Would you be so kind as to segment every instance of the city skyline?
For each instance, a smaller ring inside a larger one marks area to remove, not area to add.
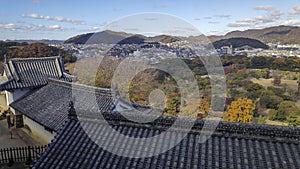
[[[150,12],[168,14],[182,19],[190,23],[206,35],[222,35],[231,31],[260,28],[281,25],[300,26],[300,5],[293,1],[266,0],[262,2],[257,0],[251,1],[219,1],[215,0],[211,1],[190,1],[186,2],[182,1],[151,1],[125,0],[102,2],[93,0],[88,2],[84,1],[74,1],[70,2],[66,1],[24,0],[18,0],[6,1],[1,1],[0,30],[0,40],[31,39],[50,39],[63,40],[76,35],[84,33],[102,31],[106,25],[119,18],[139,13]]]

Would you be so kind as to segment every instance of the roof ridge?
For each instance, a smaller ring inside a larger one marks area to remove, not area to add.
[[[103,88],[92,86],[82,84],[71,82],[69,82],[61,80],[50,78],[48,78],[48,83],[51,84],[59,86],[63,86],[71,89],[73,88],[75,89],[79,89],[88,91],[93,92],[97,92],[95,93],[101,92],[103,93],[104,92],[108,94],[111,94],[112,90],[113,89],[107,88]]]
[[[8,60],[10,61],[19,61],[34,60],[48,60],[60,58],[62,56],[50,56],[48,57],[35,57],[21,58],[12,58]]]
[[[265,137],[269,139],[276,137],[299,141],[300,139],[300,127],[283,126],[267,125],[251,123],[238,123],[210,120],[205,120],[201,119],[180,117],[182,124],[176,128],[180,129],[184,129],[189,126],[184,126],[190,122],[194,122],[194,126],[190,129],[193,131],[202,131],[203,127],[207,127],[211,124],[218,123],[215,130],[215,133],[226,133],[234,137],[240,135],[245,135],[245,137],[251,136],[252,137]],[[177,119],[177,117],[169,116],[165,116],[150,114],[138,114],[140,118],[145,118],[150,117],[152,120],[154,116],[156,116],[155,120],[151,122],[145,123],[139,123],[140,126],[156,126],[162,128],[163,130],[167,129],[172,126]],[[121,113],[116,111],[114,112],[102,112],[102,115],[107,122],[108,120],[112,124],[116,123],[117,124],[122,123],[127,124],[136,123],[136,122],[129,120],[122,115],[124,113],[128,115],[137,115],[131,112],[123,112]],[[80,110],[78,113],[80,118],[81,113],[83,118],[89,113],[88,110],[84,110]],[[83,114],[82,111],[85,111],[87,114]],[[88,120],[90,117],[86,116]],[[207,124],[208,126],[203,126]]]

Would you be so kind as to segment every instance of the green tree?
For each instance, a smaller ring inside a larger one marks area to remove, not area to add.
[[[270,109],[268,112],[268,119],[270,120],[274,120],[276,118],[277,112],[275,109]]]
[[[172,116],[177,116],[180,110],[180,102],[178,98],[172,97],[174,98],[172,98],[167,101],[166,112],[165,110],[165,115]]]
[[[288,117],[286,121],[287,122],[289,126],[299,126],[300,124],[300,120],[299,111],[297,112],[292,112]]]
[[[298,107],[297,106],[294,102],[288,101],[283,101],[278,105],[278,109],[277,114],[275,118],[277,120],[282,121],[286,120],[286,119],[292,112],[296,112],[298,111]]]

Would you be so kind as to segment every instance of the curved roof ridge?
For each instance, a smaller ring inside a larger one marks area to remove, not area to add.
[[[21,58],[12,58],[8,60],[11,61],[20,61],[35,60],[33,61],[38,60],[48,60],[60,58],[60,56],[51,56],[49,57],[35,57]]]
[[[87,85],[83,84],[76,83],[72,82],[65,81],[57,79],[49,78],[48,81],[49,85],[50,84],[66,87],[72,89],[78,89],[87,91],[92,92],[105,94],[110,94],[111,96],[112,89],[108,88],[103,88],[92,86]]]

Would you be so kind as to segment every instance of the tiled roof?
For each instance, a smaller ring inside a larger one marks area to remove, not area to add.
[[[76,78],[66,73],[64,70],[63,64],[59,56],[53,56],[55,57],[32,58],[15,58],[8,61],[4,66],[5,71],[7,78],[8,76],[8,81],[1,84],[0,86],[0,90],[7,90],[23,88],[34,88],[42,86],[48,83],[47,82],[48,78],[53,78],[67,81],[71,81]]]
[[[67,119],[67,114],[68,106],[71,100],[75,98],[76,100],[76,108],[85,110],[87,109],[92,110],[96,112],[101,111],[112,111],[115,105],[114,104],[110,89],[99,88],[77,84],[58,80],[53,79],[49,79],[49,83],[46,85],[26,96],[14,102],[10,106],[16,110],[27,116],[46,127],[51,129],[57,131],[62,127],[64,123]]]
[[[289,169],[300,168],[300,147],[299,143],[300,135],[300,129],[295,127],[284,127],[263,125],[232,123],[221,122],[212,136],[205,143],[199,143],[199,131],[204,127],[204,121],[200,119],[196,120],[195,125],[179,144],[165,152],[161,154],[150,157],[140,158],[133,158],[116,155],[105,150],[95,143],[86,133],[82,126],[86,126],[90,131],[92,137],[102,140],[107,145],[124,152],[133,151],[132,153],[140,154],[159,151],[162,147],[154,146],[150,147],[146,146],[147,142],[127,142],[127,140],[120,140],[116,135],[112,134],[108,126],[101,120],[96,120],[88,119],[89,122],[85,125],[80,121],[72,119],[67,122],[64,127],[35,164],[33,168],[42,168],[46,169],[51,168],[110,168],[115,169],[124,168],[133,169],[137,168],[144,169],[152,169],[177,168],[186,169],[191,168],[195,169],[208,168],[257,168],[261,169],[270,168],[276,168]],[[113,129],[127,136],[137,138],[146,138],[166,132],[160,143],[164,146],[169,144],[182,135],[184,130],[181,129],[170,131],[165,130],[174,122],[176,118],[170,117],[161,117],[150,123],[142,124],[131,122],[118,113],[102,113],[104,117]],[[121,147],[117,146],[121,143]]]

